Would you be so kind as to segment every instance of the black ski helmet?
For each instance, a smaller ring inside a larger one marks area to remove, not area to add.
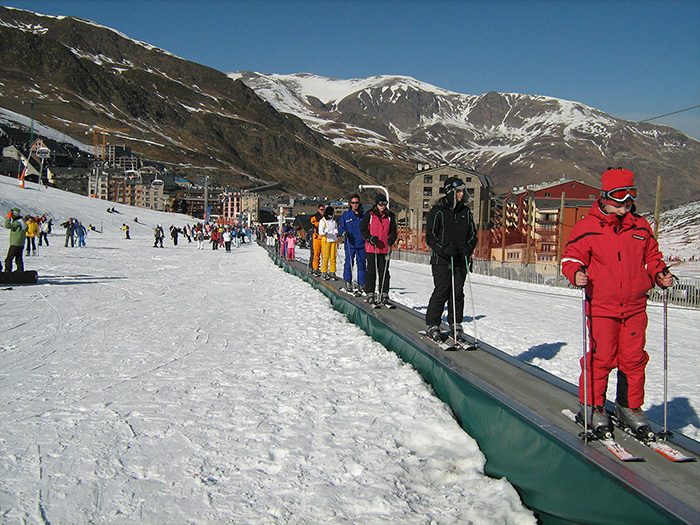
[[[456,192],[460,190],[464,191],[466,187],[464,182],[460,179],[456,177],[448,177],[445,181],[443,187],[446,198],[451,205],[453,209],[456,208],[457,204]]]

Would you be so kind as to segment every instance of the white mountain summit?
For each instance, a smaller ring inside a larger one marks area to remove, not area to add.
[[[322,133],[337,145],[364,156],[374,156],[405,166],[416,161],[459,164],[472,166],[490,175],[501,187],[553,180],[562,176],[596,183],[602,166],[625,164],[634,168],[637,162],[645,164],[650,173],[662,170],[685,181],[689,172],[672,167],[681,155],[700,169],[700,142],[668,127],[620,120],[583,103],[544,96],[491,92],[479,95],[456,93],[407,76],[384,75],[361,79],[334,79],[306,73],[285,75],[237,72],[228,76],[241,80],[278,111],[298,116],[310,127]],[[642,174],[640,186],[651,190],[656,182]],[[689,195],[676,200],[683,203],[692,200]]]

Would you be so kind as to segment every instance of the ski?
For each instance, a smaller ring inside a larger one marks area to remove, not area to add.
[[[618,418],[612,415],[611,420],[615,426],[629,435],[639,442],[670,461],[678,463],[698,461],[696,457],[690,456],[684,454],[664,441],[659,441],[658,435],[654,434],[654,439],[642,439],[630,428],[622,424]]]
[[[417,333],[422,337],[433,343],[445,351],[456,351],[462,348],[462,345],[459,343],[451,344],[447,343],[447,337],[445,337],[445,340],[441,342],[433,339],[429,336],[425,330],[422,330]]]
[[[593,434],[591,440],[601,443],[607,450],[621,461],[624,462],[642,462],[646,460],[629,452],[612,437],[604,437]],[[583,424],[579,422],[575,413],[568,409],[563,409],[562,414],[569,419],[578,425],[583,429]]]
[[[457,333],[457,340],[465,350],[470,351],[475,351],[479,349],[477,340],[469,340],[464,333]],[[450,338],[454,339],[451,334]]]

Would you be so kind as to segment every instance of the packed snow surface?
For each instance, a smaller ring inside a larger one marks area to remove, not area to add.
[[[40,271],[40,284],[0,291],[3,316],[0,326],[0,513],[5,523],[117,521],[121,523],[236,522],[535,523],[508,482],[483,476],[484,457],[417,373],[337,313],[320,293],[273,265],[262,248],[247,244],[227,255],[224,251],[198,250],[181,238],[179,247],[152,248],[152,227],[195,222],[190,218],[119,205],[28,184],[28,190],[19,190],[16,180],[0,176],[0,213],[18,205],[25,213],[51,213],[55,220],[51,246],[26,259],[27,268]],[[579,292],[472,275],[474,313],[467,301],[465,328],[485,342],[576,384],[582,344]],[[669,307],[669,425],[695,439],[700,438],[700,386],[697,382],[700,311],[674,306]],[[645,410],[652,419],[663,419],[662,308],[650,303],[646,348],[651,357],[647,370]],[[392,299],[424,312],[433,286],[429,266],[391,261]],[[64,248],[60,222],[71,215],[103,231],[89,233],[86,248]],[[129,223],[133,240],[122,239],[121,223]],[[7,230],[1,229],[0,246],[7,246]],[[613,400],[615,385],[612,373],[608,396]],[[119,213],[106,213],[114,205]]]
[[[247,244],[227,255],[224,251],[198,251],[188,242],[152,248],[152,227],[194,222],[189,218],[99,201],[29,184],[25,191],[16,188],[16,180],[0,177],[0,212],[15,206],[32,213],[50,212],[55,219],[51,245],[26,258],[26,266],[41,273],[40,284],[0,290],[3,318],[0,327],[0,513],[3,523],[75,523],[98,522],[141,523],[536,523],[509,482],[485,477],[483,454],[415,371],[333,310],[323,295],[275,266],[260,246]],[[60,223],[71,215],[104,231],[89,233],[86,248],[64,248]],[[133,240],[125,240],[119,226],[129,223]],[[0,242],[7,247],[7,230],[1,230]],[[113,204],[119,213],[105,212]]]

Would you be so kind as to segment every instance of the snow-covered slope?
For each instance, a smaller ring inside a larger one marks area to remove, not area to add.
[[[20,191],[15,180],[0,176],[0,212],[13,205],[34,213],[49,212],[56,218],[72,216],[104,228],[103,233],[89,233],[86,248],[64,248],[60,226],[38,255],[25,258],[27,267],[40,271],[39,285],[1,289],[2,321],[0,325],[0,514],[2,523],[421,523],[536,523],[509,482],[484,476],[484,456],[416,372],[334,311],[323,295],[275,266],[262,248],[248,244],[229,254],[211,250],[197,251],[191,243],[152,248],[151,225],[182,224],[186,217],[115,205],[121,214],[106,213],[107,202],[31,185]],[[124,240],[118,226],[136,216],[142,225],[131,222],[133,240]],[[0,229],[0,247],[7,247],[7,229]],[[309,331],[309,313],[322,329]]]

